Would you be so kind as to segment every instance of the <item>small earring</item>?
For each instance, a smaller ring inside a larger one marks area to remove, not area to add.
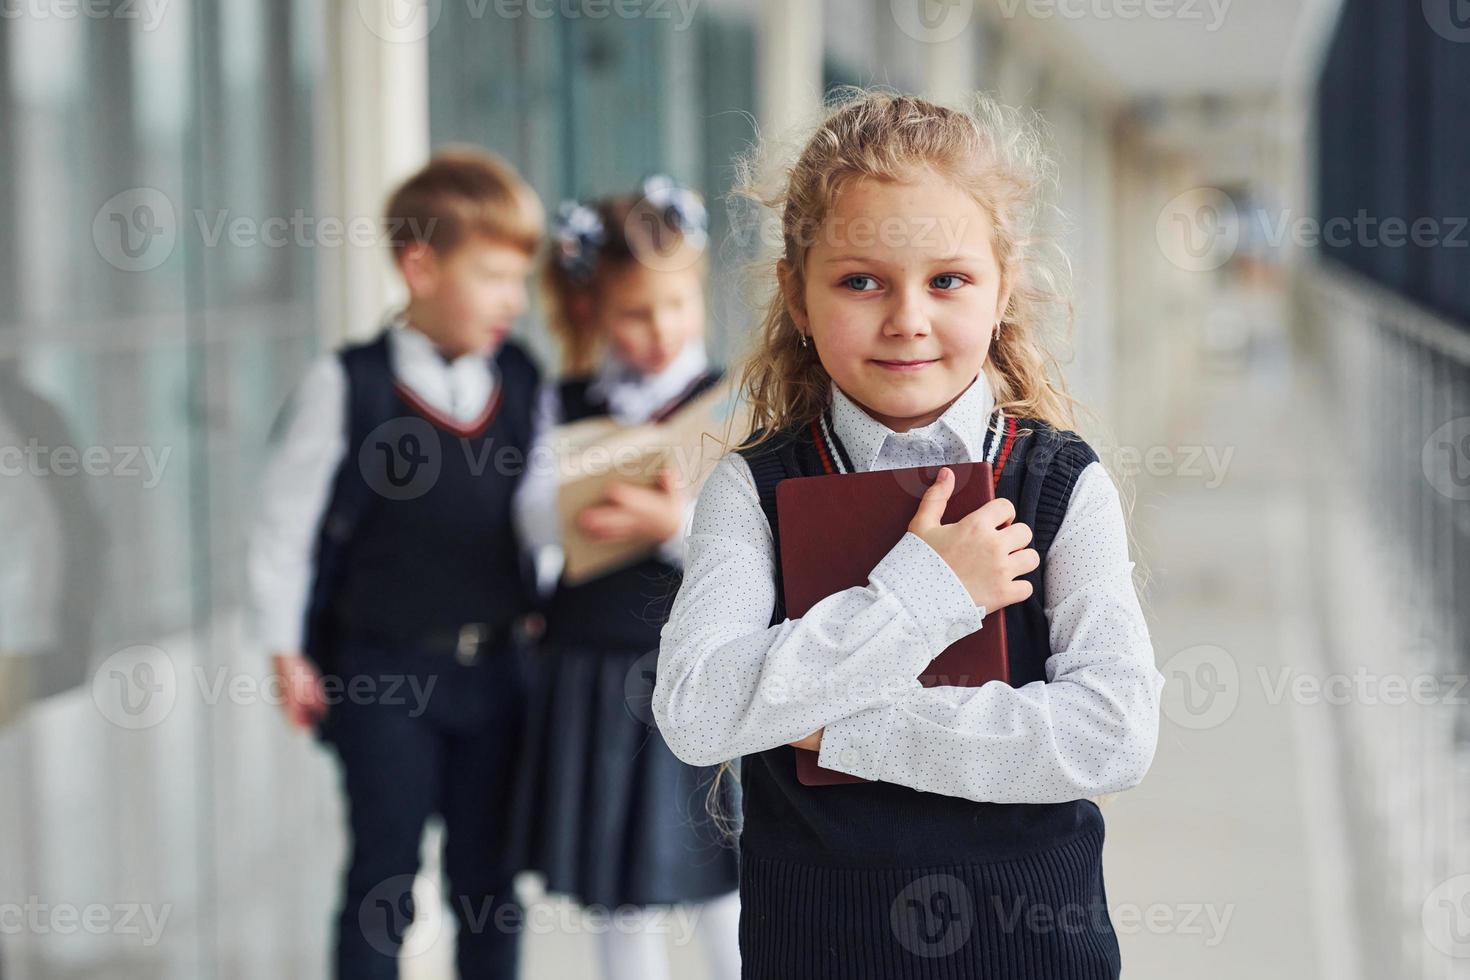
[[[1001,326],[1001,321],[997,321],[994,328],[993,333],[993,339],[998,340]]]
[[[809,338],[805,333],[801,333],[800,338],[800,343],[803,349],[809,348]]]

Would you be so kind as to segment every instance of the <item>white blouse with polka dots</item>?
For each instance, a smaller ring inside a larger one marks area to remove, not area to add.
[[[1133,787],[1143,778],[1155,751],[1163,677],[1155,667],[1151,640],[1133,584],[1122,510],[1115,484],[1098,462],[1081,472],[1043,570],[1051,651],[1043,683],[923,688],[916,677],[948,644],[980,628],[983,615],[951,568],[920,537],[908,532],[872,571],[868,584],[828,596],[799,618],[769,625],[776,598],[774,545],[747,463],[732,452],[721,460],[699,494],[686,544],[684,580],[662,633],[653,710],[662,735],[677,756],[690,764],[708,765],[787,744],[824,729],[818,762],[824,767],[922,790],[979,801],[1030,803],[1063,802]],[[834,386],[832,424],[858,471],[978,460],[994,401],[983,372],[941,418],[926,426],[898,434],[872,418]]]

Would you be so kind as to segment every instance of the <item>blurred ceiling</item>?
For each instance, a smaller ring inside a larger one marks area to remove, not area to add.
[[[986,0],[1002,10],[1002,16],[1027,16],[1037,28],[1058,31],[1066,45],[1080,49],[1088,60],[1110,76],[1127,97],[1185,97],[1214,94],[1227,96],[1268,92],[1300,78],[1309,61],[1313,65],[1338,7],[1338,0]]]

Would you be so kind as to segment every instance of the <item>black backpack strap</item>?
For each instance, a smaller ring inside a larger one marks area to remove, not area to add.
[[[387,332],[361,346],[347,348],[338,353],[346,381],[346,455],[339,469],[323,530],[326,535],[340,544],[346,544],[371,508],[376,498],[367,482],[357,477],[358,456],[372,431],[400,413],[388,349]]]
[[[1050,548],[1062,524],[1077,480],[1084,469],[1098,458],[1092,448],[1074,432],[1055,428],[1044,422],[1022,418],[1018,423],[1014,444],[1010,447],[1011,459],[1002,472],[996,494],[1012,500],[1021,514],[1031,513],[1032,545],[1041,559],[1041,564],[1024,578],[1032,583],[1035,596],[1045,605],[1044,572]]]
[[[352,538],[373,507],[376,496],[359,471],[359,453],[371,430],[394,416],[397,411],[386,331],[373,341],[344,349],[337,354],[345,377],[344,417],[345,454],[337,470],[313,549],[314,578],[306,612],[304,651],[327,674],[335,670],[337,638],[332,605]]]

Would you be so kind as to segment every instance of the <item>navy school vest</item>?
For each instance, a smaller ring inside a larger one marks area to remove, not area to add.
[[[794,749],[783,746],[744,757],[740,763],[744,805],[743,851],[763,863],[898,868],[1007,859],[1034,859],[1056,847],[1093,836],[1100,851],[1102,817],[1089,799],[1055,804],[1009,804],[976,802],[880,782],[808,787],[796,780]],[[1033,586],[1032,598],[1005,608],[1009,669],[1013,686],[1045,680],[1045,663],[1050,655],[1043,575],[1047,552],[1061,524],[1077,477],[1097,456],[1074,432],[1060,431],[1041,421],[1007,418],[996,460],[996,495],[1012,501],[1017,521],[1029,525],[1043,565],[1025,577]],[[738,450],[749,464],[773,536],[779,577],[780,538],[776,512],[776,485],[785,478],[835,472],[815,423],[794,425],[756,446]],[[778,578],[773,626],[785,620],[783,589]]]
[[[501,631],[534,605],[533,576],[514,529],[510,502],[525,469],[532,438],[532,410],[540,372],[522,348],[508,341],[493,355],[498,381],[482,417],[464,427],[436,413],[393,377],[386,332],[375,340],[339,353],[347,381],[346,449],[321,523],[315,553],[315,577],[307,614],[307,654],[326,670],[334,669],[336,649],[348,627],[385,636],[435,636],[476,622]]]
[[[572,586],[561,581],[550,599],[546,612],[546,640],[549,644],[641,653],[658,648],[661,628],[667,620],[675,596],[682,581],[682,570],[654,555],[605,575]],[[608,404],[593,395],[590,375],[564,379],[559,386],[562,421],[568,423],[609,414]],[[686,389],[655,412],[650,421],[662,420],[719,383],[724,373],[716,367],[695,378]]]

